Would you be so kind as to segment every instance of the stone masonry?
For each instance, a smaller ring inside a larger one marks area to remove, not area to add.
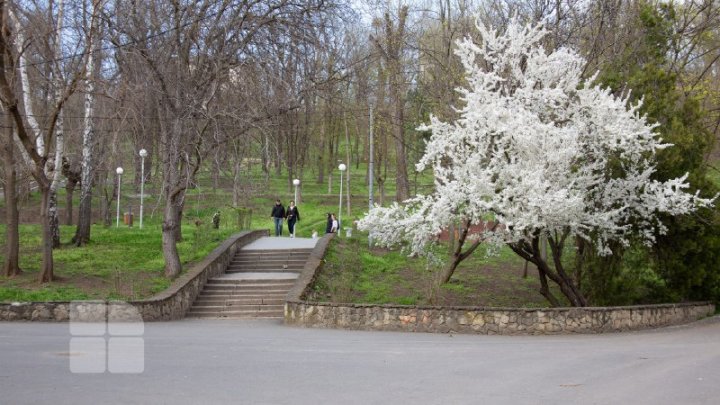
[[[286,303],[285,323],[311,327],[319,327],[370,330],[455,333],[496,334],[512,335],[519,334],[600,333],[644,329],[690,322],[714,314],[715,306],[711,303],[670,304],[624,307],[582,308],[551,308],[541,309],[458,307],[423,307],[380,305],[359,305],[295,301]]]
[[[269,235],[267,230],[242,232],[232,236],[212,252],[203,260],[178,277],[168,289],[148,299],[128,302],[137,311],[128,311],[127,316],[129,321],[136,321],[134,314],[139,313],[144,321],[159,321],[179,319],[183,318],[202,289],[210,278],[216,277],[224,272],[230,261],[238,249],[263,236]],[[103,305],[90,305],[96,301],[89,301],[87,307],[74,305],[70,302],[30,302],[0,303],[0,321],[69,321],[71,310],[79,310],[83,311],[81,318],[94,319],[103,319],[105,312]],[[113,315],[113,321],[123,321],[123,312]],[[107,303],[112,307],[113,300]],[[92,311],[100,311],[96,315]]]

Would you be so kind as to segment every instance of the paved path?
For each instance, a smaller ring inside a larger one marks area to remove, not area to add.
[[[243,246],[242,250],[269,250],[292,249],[310,249],[314,248],[320,238],[313,239],[311,238],[300,238],[278,237],[263,237],[247,245]]]
[[[635,333],[559,336],[521,336],[515,337],[401,333],[306,329],[282,326],[279,321],[188,320],[145,324],[145,373],[134,375],[103,374],[88,375],[70,374],[68,355],[68,324],[0,323],[0,403],[5,404],[313,404],[656,404],[717,404],[720,397],[720,316],[687,326]]]

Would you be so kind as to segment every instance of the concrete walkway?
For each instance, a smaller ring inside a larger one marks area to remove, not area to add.
[[[143,374],[72,374],[69,368],[70,356],[84,356],[83,351],[69,352],[70,331],[67,324],[39,323],[0,323],[0,404],[292,404],[526,404],[539,405],[552,404],[715,405],[720,397],[720,316],[690,325],[643,332],[594,335],[538,336],[487,336],[305,329],[281,326],[281,321],[221,320],[186,320],[174,322],[146,323],[143,337],[145,358]]]
[[[242,250],[274,250],[297,249],[313,249],[319,240],[320,239],[304,238],[274,237],[263,237],[243,247]]]

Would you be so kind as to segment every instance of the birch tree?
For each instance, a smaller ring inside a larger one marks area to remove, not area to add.
[[[99,42],[99,35],[93,31],[90,36],[94,41],[88,45],[88,55],[86,61],[84,82],[85,86],[82,145],[80,205],[78,216],[78,223],[73,241],[77,247],[88,243],[90,239],[92,216],[93,152],[93,146],[95,141],[94,100],[96,73],[96,65],[101,65],[102,60],[97,49]],[[92,16],[101,8],[102,0],[92,4]],[[97,31],[97,25],[92,25],[87,29]]]
[[[467,234],[471,225],[491,223],[478,234],[468,235],[470,253],[482,242],[495,247],[507,245],[518,255],[536,265],[541,283],[540,292],[554,306],[562,303],[551,291],[548,284],[554,283],[571,306],[585,306],[589,303],[580,287],[581,262],[571,269],[563,258],[567,242],[575,238],[582,239],[603,255],[611,254],[610,243],[626,245],[633,239],[652,245],[667,229],[660,219],[664,215],[683,215],[712,204],[713,200],[684,192],[688,187],[687,176],[661,181],[653,180],[656,152],[672,146],[662,142],[651,124],[637,112],[641,103],[629,105],[627,94],[620,98],[596,84],[593,77],[583,80],[581,74],[586,61],[572,50],[563,47],[548,53],[540,43],[548,32],[541,26],[524,26],[512,19],[502,34],[479,23],[478,28],[483,43],[477,45],[469,39],[460,41],[456,52],[464,66],[468,87],[459,90],[464,105],[456,122],[444,122],[434,117],[422,130],[433,131],[425,153],[417,165],[418,170],[433,169],[436,191],[387,208],[375,207],[359,223],[360,228],[369,231],[374,241],[387,246],[406,244],[412,253],[427,255],[440,232],[454,222],[464,223]],[[539,248],[541,237],[547,238],[552,254],[546,259]]]
[[[53,77],[54,89],[52,98],[49,102],[47,126],[41,129],[33,114],[31,93],[32,89],[27,70],[30,65],[24,36],[23,25],[8,2],[0,2],[0,101],[11,116],[17,131],[17,135],[25,152],[32,161],[31,173],[38,186],[41,196],[41,206],[40,219],[42,226],[42,260],[39,278],[41,282],[53,281],[53,230],[51,221],[57,207],[53,206],[54,192],[57,188],[61,172],[63,145],[64,141],[61,127],[58,131],[58,122],[62,123],[61,115],[64,104],[76,88],[76,84],[82,74],[82,69],[70,68],[71,76],[63,79],[57,66]],[[66,59],[56,55],[43,63],[58,64]],[[49,145],[55,140],[54,166],[48,164],[51,159]],[[55,51],[58,52],[61,39],[55,39]],[[61,32],[55,28],[54,35],[59,37]],[[57,9],[62,10],[62,1]],[[76,58],[70,58],[71,65]],[[19,76],[20,83],[15,82]],[[58,21],[62,20],[61,12]]]

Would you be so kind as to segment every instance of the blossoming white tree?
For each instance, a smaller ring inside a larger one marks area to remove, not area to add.
[[[579,286],[579,267],[568,269],[562,258],[566,243],[576,239],[590,243],[602,254],[610,254],[609,243],[628,244],[631,237],[652,245],[656,233],[666,230],[659,218],[659,214],[682,215],[713,202],[683,191],[688,187],[684,177],[661,183],[652,179],[656,151],[666,147],[638,111],[639,105],[630,106],[627,98],[620,98],[594,84],[594,77],[583,81],[580,73],[586,61],[573,50],[562,48],[547,53],[540,41],[547,32],[540,26],[524,26],[512,20],[503,33],[478,25],[483,43],[478,45],[467,39],[458,42],[457,54],[465,67],[468,87],[460,90],[464,104],[457,122],[442,122],[433,117],[423,129],[433,131],[424,154],[417,166],[418,170],[433,168],[436,189],[432,195],[416,197],[390,207],[375,207],[359,223],[359,228],[369,231],[374,241],[387,247],[405,243],[412,253],[423,254],[437,241],[437,235],[452,223],[463,223],[459,244],[442,280],[447,282],[458,263],[474,251],[482,241],[497,246],[505,244],[538,268],[542,294],[554,305],[561,305],[549,289],[548,280],[555,283],[572,306],[589,305]],[[541,238],[547,238],[551,254],[546,259],[540,248]],[[485,224],[478,233],[468,232],[472,225]],[[466,237],[471,246],[462,252]]]

